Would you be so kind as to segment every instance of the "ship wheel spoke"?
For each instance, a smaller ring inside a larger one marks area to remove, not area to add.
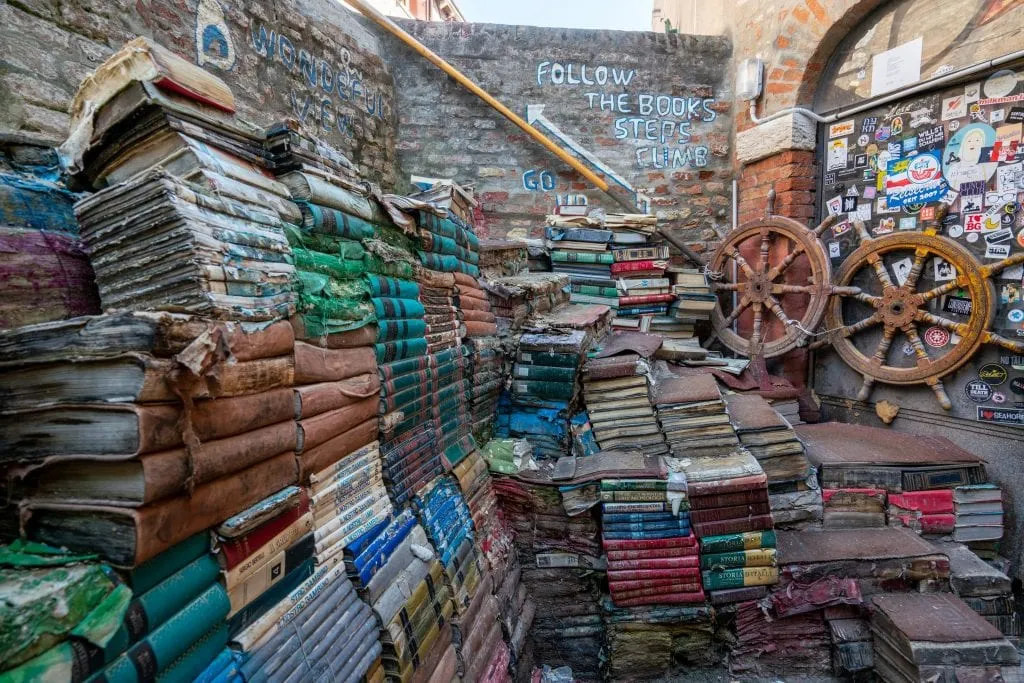
[[[1019,264],[1024,263],[1024,253],[1019,253],[992,264],[982,267],[982,273],[984,277],[989,278],[1000,273],[1007,268]]]
[[[887,325],[883,331],[883,335],[870,359],[875,366],[879,366],[884,365],[887,359],[889,350],[896,333],[896,328]]]
[[[761,232],[760,253],[760,272],[764,272],[768,270],[769,264],[769,255],[771,243],[771,232],[766,228],[762,228]]]
[[[927,249],[923,247],[918,247],[915,251],[915,258],[912,266],[904,285],[910,291],[915,291],[917,282],[923,272],[924,265],[929,253]]]
[[[946,392],[943,384],[939,378],[931,378],[924,381],[932,388],[938,401],[944,409],[949,410],[952,408],[952,403]]]
[[[794,285],[773,283],[771,286],[771,294],[812,294],[819,289],[814,285]]]
[[[751,305],[750,299],[746,297],[743,297],[732,312],[724,319],[722,327],[724,328],[728,328],[735,322],[745,309]]]
[[[763,321],[763,304],[759,301],[753,302],[754,314],[751,337],[749,343],[749,347],[751,351],[751,356],[756,355],[756,351],[762,342],[761,338]]]
[[[1017,341],[1009,339],[995,333],[990,332],[986,332],[983,337],[983,342],[996,344],[1001,347],[1019,354],[1024,354],[1024,341]]]
[[[735,247],[731,247],[726,253],[727,256],[735,261],[742,271],[748,278],[752,278],[757,275],[753,269]]]
[[[713,286],[716,291],[728,291],[732,292],[741,291],[744,285],[737,283],[715,283]]]
[[[917,363],[919,367],[926,367],[932,364],[932,360],[928,355],[926,350],[914,324],[909,323],[901,328],[908,338],[917,358]]]
[[[800,255],[804,253],[804,248],[802,244],[797,244],[792,252],[788,254],[774,267],[767,274],[766,278],[769,282],[773,282],[791,266]]]
[[[927,291],[917,295],[921,303],[923,304],[951,291],[961,288],[958,277],[958,280],[951,281]]]
[[[883,287],[884,290],[895,286],[891,279],[883,261],[881,257],[876,253],[869,256],[867,260],[871,265],[877,278]]]
[[[770,296],[766,299],[765,304],[769,309],[782,323],[788,327],[793,323],[782,308],[780,302],[772,296]]]
[[[882,315],[877,312],[867,318],[857,322],[834,330],[826,336],[816,341],[809,345],[810,350],[814,350],[831,344],[834,338],[848,338],[862,331],[882,323]]]
[[[964,335],[968,333],[969,329],[967,325],[941,317],[919,309],[915,314],[914,319],[915,321],[943,328],[951,331],[959,335]]]

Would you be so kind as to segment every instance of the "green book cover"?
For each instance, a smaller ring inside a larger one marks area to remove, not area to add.
[[[589,285],[574,285],[571,285],[571,292],[587,295],[612,298],[617,298],[619,295],[618,289],[613,287],[605,287]]]
[[[551,251],[550,257],[553,262],[567,262],[597,264],[610,264],[614,263],[614,257],[612,253],[608,252],[590,252],[562,251]]]
[[[751,567],[774,567],[776,563],[776,552],[774,548],[764,548],[751,550],[720,553],[702,553],[700,559],[702,569],[711,570]]]
[[[512,384],[512,392],[516,395],[530,395],[544,399],[570,399],[575,390],[575,384],[568,382],[559,382],[524,380],[515,379]]]
[[[198,597],[175,614],[168,620],[94,676],[87,680],[97,683],[137,683],[156,679],[157,675],[168,669],[207,633],[223,623],[230,609],[230,602],[226,592],[220,584],[213,584]]]
[[[184,567],[209,551],[209,532],[203,531],[164,551],[136,568],[125,573],[126,582],[136,595],[145,593]]]
[[[605,479],[601,481],[601,489],[604,491],[636,491],[640,490],[659,491],[667,491],[669,481],[661,479]]]
[[[550,367],[552,366],[535,365],[517,364],[514,370],[514,377],[517,379],[534,380],[550,382],[575,382],[576,368]]]
[[[720,553],[749,550],[776,546],[776,539],[774,531],[768,530],[704,537],[701,541],[701,553]]]
[[[602,490],[600,496],[601,502],[662,502],[668,500],[666,491],[650,490],[614,491]]]
[[[576,368],[579,364],[579,359],[575,354],[557,353],[553,353],[538,351],[519,351],[518,362],[547,366]]]
[[[228,629],[226,624],[222,623],[217,626],[206,634],[167,669],[161,673],[159,679],[160,683],[192,683],[218,655],[228,643]]]
[[[778,583],[778,569],[774,567],[750,567],[746,568],[729,569],[718,571],[702,571],[703,588],[707,591],[720,590],[753,586],[770,585]]]

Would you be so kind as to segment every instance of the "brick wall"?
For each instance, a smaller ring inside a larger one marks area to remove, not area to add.
[[[395,110],[392,77],[380,55],[379,37],[333,0],[109,0],[21,0],[0,6],[0,133],[24,135],[38,141],[61,142],[67,134],[69,103],[83,78],[125,42],[139,35],[150,37],[223,78],[234,91],[241,116],[262,126],[286,117],[300,118],[306,128],[351,156],[372,177],[388,187],[395,180]]]
[[[404,22],[403,27],[523,117],[529,105],[543,105],[543,120],[535,124],[565,147],[578,146],[651,200],[652,208],[688,241],[703,249],[729,227],[731,219],[732,137],[731,45],[726,38],[633,32],[573,30],[479,24],[432,24]],[[569,195],[583,195],[590,204],[612,211],[625,210],[589,184],[507,120],[420,57],[393,41],[389,42],[399,110],[398,154],[403,173],[449,177],[474,184],[481,202],[485,229],[490,235],[539,236],[545,214]],[[612,181],[618,197],[631,204],[633,195]]]
[[[815,214],[815,180],[816,166],[813,152],[801,150],[788,150],[743,166],[739,184],[740,190],[739,219],[741,223],[760,218],[764,215],[767,205],[769,191],[774,188],[776,195],[774,208],[776,213],[808,223]]]

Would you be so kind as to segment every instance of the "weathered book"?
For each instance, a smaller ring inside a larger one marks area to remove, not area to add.
[[[657,272],[659,277],[667,265],[667,261],[646,259],[646,260],[625,261],[617,262],[608,261],[611,265],[611,272],[616,275],[643,272]]]
[[[357,403],[302,419],[297,421],[297,437],[295,447],[297,454],[312,449],[357,426],[361,423],[377,415],[378,407],[378,400],[372,396]]]
[[[579,251],[556,250],[551,252],[550,257],[553,263],[572,263],[595,264],[611,264],[615,261],[612,252],[601,252]]]
[[[607,244],[611,239],[613,235],[613,231],[589,228],[581,228],[559,227],[547,226],[545,229],[545,235],[546,239],[554,241],[570,241],[594,243]]]
[[[842,510],[832,510],[826,507],[823,513],[823,527],[829,529],[851,529],[886,526],[886,514],[882,512],[866,512]]]
[[[658,569],[687,568],[695,568],[700,566],[700,560],[697,555],[681,556],[658,558],[638,558],[613,560],[609,559],[607,569],[612,570],[635,570]]]
[[[719,570],[707,570],[701,572],[704,589],[709,591],[763,585],[772,585],[778,582],[778,569],[773,566],[756,566],[743,568]]]
[[[829,530],[823,531],[776,531],[779,556],[785,565],[799,565],[810,581],[822,575],[839,573],[850,578],[868,578],[888,575],[892,572],[915,581],[925,579],[946,579],[949,575],[949,561],[947,557],[913,531],[903,528],[888,527],[877,529]]]
[[[774,523],[772,514],[754,515],[731,519],[703,522],[693,522],[694,533],[700,538],[708,536],[724,535],[752,531],[772,529]]]
[[[173,449],[183,445],[181,425],[182,406],[173,404],[161,404],[90,403],[62,405],[38,410],[13,411],[0,415],[0,460],[30,460],[61,456],[102,459],[128,459],[141,454]],[[239,397],[196,402],[189,414],[189,419],[196,438],[201,442],[226,438],[292,418],[294,410],[290,389],[279,390]]]
[[[690,593],[675,593],[667,595],[662,595],[638,598],[622,599],[617,599],[613,597],[613,602],[618,606],[625,607],[649,605],[672,604],[693,604],[705,602],[706,598],[704,591],[698,591]]]
[[[738,448],[729,455],[718,457],[696,457],[683,467],[690,489],[691,497],[710,494],[731,492],[714,485],[720,482],[725,486],[729,480],[764,477],[761,466],[746,449]]]
[[[997,629],[957,597],[947,593],[913,594],[915,593],[878,595],[873,598],[872,630],[876,643],[880,639],[916,667],[934,665],[986,666],[991,665],[1013,666],[1019,664],[1020,658],[1016,650]]]
[[[120,572],[126,584],[131,587],[133,593],[137,595],[147,592],[186,566],[198,559],[207,555],[210,549],[210,540],[209,535],[206,531],[196,534],[158,554],[146,562],[132,569]]]
[[[312,533],[307,533],[305,536],[252,570],[246,578],[238,574],[239,583],[226,587],[231,604],[231,610],[228,615],[229,618],[255,600],[267,590],[312,557],[314,543]]]
[[[886,494],[885,489],[868,488],[834,489],[826,488],[822,490],[822,499],[826,510],[856,512],[878,513],[885,512]]]
[[[219,538],[226,539],[234,539],[251,532],[286,511],[304,505],[306,500],[303,489],[297,486],[288,486],[257,502],[240,512],[230,517],[217,526],[214,531]]]
[[[609,563],[632,560],[641,560],[665,558],[694,557],[698,557],[698,551],[696,546],[688,547],[660,548],[633,549],[631,550],[606,550],[607,559]]]
[[[237,537],[220,539],[216,545],[217,558],[224,569],[229,570],[236,566],[281,533],[290,527],[309,511],[309,500],[303,488],[300,501],[296,505],[283,509],[280,513],[260,524],[246,533]]]
[[[282,453],[294,451],[296,446],[295,422],[287,421],[226,438],[202,442],[189,451],[182,448],[143,454],[128,460],[98,459],[102,456],[85,459],[58,458],[52,463],[29,472],[17,488],[36,501],[48,500],[69,503],[93,503],[137,507],[184,493],[189,483],[196,486],[239,472]]]
[[[676,548],[692,548],[697,546],[697,538],[690,535],[665,539],[650,539],[638,540],[602,538],[602,546],[607,551],[619,551]]]
[[[702,553],[700,557],[700,565],[703,570],[714,570],[748,567],[776,567],[776,550],[772,548],[760,548],[750,550],[721,553]]]
[[[722,400],[721,392],[714,377],[708,373],[690,377],[670,377],[660,378],[654,383],[653,402],[659,407],[668,405],[713,402]]]
[[[643,477],[662,479],[667,478],[667,468],[663,460],[659,457],[646,456],[639,452],[623,450],[624,451],[603,451],[586,458],[577,458],[567,457],[558,459],[551,480],[563,483],[579,483],[609,478],[626,477],[634,478]]]
[[[312,514],[307,512],[255,549],[251,553],[229,568],[225,568],[224,575],[224,584],[229,593],[262,571],[262,567],[272,561],[278,554],[283,552],[313,530],[313,521]]]
[[[906,510],[918,511],[924,514],[950,514],[954,512],[953,493],[951,489],[932,491],[918,491],[889,494],[888,499],[889,505]]]
[[[772,548],[776,546],[776,536],[774,531],[766,530],[705,537],[700,540],[701,552],[709,554],[732,552],[740,552],[765,548]]]
[[[297,420],[348,407],[361,402],[365,399],[378,396],[381,385],[378,374],[368,372],[341,380],[311,384],[294,388],[295,416]]]
[[[771,510],[768,502],[760,502],[743,505],[697,509],[690,512],[690,518],[693,523],[713,522],[769,514]]]
[[[296,480],[295,457],[293,453],[284,453],[242,471],[197,487],[191,497],[174,497],[136,509],[94,505],[63,504],[54,502],[29,500],[24,504],[29,517],[27,530],[30,537],[58,546],[98,553],[117,566],[128,567],[136,566],[199,531],[214,525]]]
[[[609,581],[622,581],[652,579],[668,579],[683,580],[687,579],[695,581],[700,579],[701,572],[699,568],[695,566],[691,567],[664,569],[646,569],[608,570],[607,575]]]
[[[370,373],[376,373],[377,364],[375,354],[370,347],[361,347],[349,349],[330,349],[320,348],[304,342],[295,342],[295,383],[300,385],[340,381]]]

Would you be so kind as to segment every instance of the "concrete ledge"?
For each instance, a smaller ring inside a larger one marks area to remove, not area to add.
[[[814,151],[816,147],[816,125],[813,120],[803,114],[794,113],[741,132],[737,133],[735,145],[736,157],[740,163],[748,164],[788,150],[799,150]]]

